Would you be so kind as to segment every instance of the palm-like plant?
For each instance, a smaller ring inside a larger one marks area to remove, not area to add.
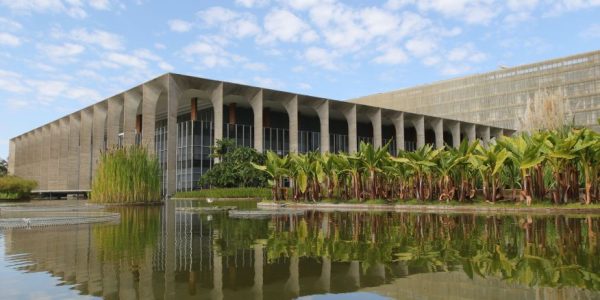
[[[268,174],[270,178],[269,183],[272,187],[273,200],[277,201],[284,198],[284,195],[282,193],[283,179],[288,173],[289,160],[290,160],[289,156],[280,157],[275,152],[269,151],[266,155],[265,165],[258,165],[251,162],[252,166],[259,170],[263,171]]]
[[[405,152],[403,157],[393,158],[391,159],[399,163],[406,163],[412,168],[415,174],[416,184],[416,193],[417,199],[422,200],[426,198],[424,187],[426,177],[436,165],[434,161],[440,153],[442,149],[433,150],[433,146],[427,144],[413,152]],[[431,192],[429,189],[429,196]]]
[[[492,144],[485,148],[480,145],[479,144],[475,150],[475,154],[470,157],[470,162],[476,170],[478,170],[481,176],[483,183],[483,192],[486,199],[495,202],[497,198],[497,189],[499,182],[499,173],[503,167],[506,160],[510,157],[510,153],[508,151],[497,144]],[[491,193],[488,191],[490,182],[491,182]]]
[[[365,170],[368,174],[370,183],[369,186],[371,198],[374,199],[377,197],[378,193],[377,178],[377,174],[382,171],[382,168],[386,160],[389,156],[388,150],[389,143],[385,146],[376,150],[373,145],[361,142],[358,157],[361,161]]]

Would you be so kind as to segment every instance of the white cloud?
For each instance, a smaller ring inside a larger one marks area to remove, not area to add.
[[[447,64],[442,68],[441,72],[443,75],[450,76],[454,76],[464,74],[471,71],[472,69],[473,68],[467,65],[457,65]]]
[[[412,4],[416,1],[412,0],[389,0],[385,3],[385,7],[389,9],[396,10],[403,8],[408,5]]]
[[[235,3],[242,6],[249,8],[256,7],[260,7],[265,5],[269,3],[269,1],[267,0],[235,0]]]
[[[59,96],[62,96],[65,91],[67,90],[68,86],[67,82],[56,80],[26,80],[26,83],[34,89],[39,98],[45,102],[50,102]]]
[[[77,100],[84,103],[94,103],[100,100],[101,96],[99,92],[93,89],[82,87],[69,87],[64,94],[66,98]]]
[[[168,21],[169,28],[173,31],[176,32],[185,32],[189,31],[192,27],[192,23],[183,20],[175,19]]]
[[[291,12],[287,10],[280,9],[276,9],[269,12],[265,17],[264,23],[265,33],[261,40],[263,42],[270,42],[278,40],[285,42],[295,42],[299,41],[306,42],[310,42],[315,41],[318,37],[308,24]]]
[[[232,54],[226,51],[222,46],[227,42],[214,38],[205,37],[187,46],[182,51],[183,59],[192,62],[200,62],[201,66],[207,68],[222,67],[226,67],[230,66],[232,62],[242,62],[246,59],[238,55]]]
[[[507,5],[509,9],[515,11],[520,12],[524,10],[529,11],[535,8],[539,2],[539,0],[507,0]]]
[[[79,28],[70,31],[68,36],[71,40],[89,44],[95,45],[108,50],[118,50],[123,49],[123,39],[121,36],[106,31],[94,29],[95,30],[89,30],[85,28]],[[63,34],[59,34],[60,37]]]
[[[110,8],[110,1],[106,0],[90,0],[89,5],[93,8],[99,10],[109,10]]]
[[[477,50],[474,45],[469,43],[459,47],[454,48],[447,54],[447,59],[452,62],[457,62],[468,61],[476,63],[483,61],[487,58],[486,54]]]
[[[225,36],[232,36],[238,38],[242,38],[254,36],[260,33],[261,29],[257,24],[255,16],[248,13],[239,13],[229,9],[217,6],[198,12],[197,14],[199,19],[208,27],[215,27],[221,30],[221,34]]]
[[[381,64],[391,64],[391,65],[404,63],[408,61],[408,57],[407,56],[403,50],[399,48],[393,47],[394,48],[385,49],[382,55],[377,56],[374,60],[374,62]]]
[[[557,0],[559,1],[554,1],[552,6],[549,11],[544,14],[547,16],[556,16],[567,12],[596,7],[600,6],[600,1],[596,0]]]
[[[371,35],[378,36],[390,34],[393,31],[399,26],[400,22],[399,18],[397,16],[382,9],[371,7],[360,11],[360,17],[362,22],[365,27],[366,31],[370,33]]]
[[[77,44],[69,43],[65,43],[61,45],[51,45],[41,44],[37,46],[38,50],[53,59],[61,59],[72,58],[84,52],[85,47]]]
[[[499,11],[497,4],[490,0],[422,0],[417,2],[417,5],[421,10],[426,11],[430,10],[438,12],[447,17],[463,20],[467,23],[472,24],[488,24],[494,17],[498,15]]]
[[[322,67],[326,69],[332,70],[339,69],[334,62],[334,60],[337,56],[336,54],[327,50],[323,48],[315,47],[309,47],[304,54],[305,59],[315,65]]]
[[[71,17],[80,19],[84,18],[88,15],[83,8],[83,3],[78,0],[6,0],[0,0],[0,5],[4,6],[16,13],[22,14],[41,13],[64,13]]]
[[[28,88],[22,80],[22,76],[17,73],[0,69],[0,90],[7,91],[13,93],[23,93],[28,91]]]
[[[249,62],[244,64],[244,68],[255,71],[266,71],[268,68],[265,64],[256,62]]]
[[[147,69],[147,62],[141,58],[134,55],[130,55],[126,54],[113,52],[108,54],[106,58],[108,62],[111,62],[120,66],[133,68],[138,69]]]
[[[284,2],[286,3],[293,8],[299,10],[305,10],[319,5],[320,4],[332,3],[336,1],[334,0],[285,0]]]
[[[280,89],[284,87],[284,84],[280,81],[276,79],[265,77],[263,77],[257,76],[253,78],[253,80],[258,86],[267,88],[276,89]]]
[[[436,65],[441,61],[441,58],[438,56],[430,56],[423,59],[423,64],[427,66],[431,66]]]
[[[415,56],[419,57],[426,56],[432,53],[437,47],[437,43],[433,39],[425,37],[419,37],[408,40],[405,45],[405,46],[408,51]]]
[[[2,28],[8,31],[17,31],[23,28],[21,24],[17,22],[6,18],[0,17],[0,28]]]
[[[21,39],[18,37],[12,34],[4,32],[0,32],[0,45],[4,45],[14,47],[20,46],[21,44]]]
[[[170,64],[163,61],[161,61],[160,63],[159,61],[158,67],[162,70],[169,72],[174,70],[174,67]]]

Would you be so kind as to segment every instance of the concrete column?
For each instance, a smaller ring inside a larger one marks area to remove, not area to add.
[[[351,261],[350,264],[348,272],[349,277],[352,279],[353,286],[356,288],[360,288],[360,262],[358,261]]]
[[[252,289],[254,295],[254,299],[263,299],[263,269],[264,265],[263,258],[263,244],[258,243],[253,246],[254,248],[254,284]]]
[[[404,124],[404,113],[402,112],[398,112],[393,115],[391,119],[394,125],[396,136],[395,135],[396,141],[396,145],[397,151],[396,155],[398,155],[401,150],[405,150]]]
[[[56,121],[50,124],[50,134],[51,136],[49,145],[49,149],[50,155],[48,167],[48,190],[57,190],[58,188],[59,163],[60,147],[60,139],[58,122]]]
[[[314,107],[319,117],[320,125],[320,147],[321,153],[325,153],[330,152],[330,140],[329,117],[329,101],[325,100]]]
[[[21,170],[22,168],[22,177],[29,179],[29,169],[28,171],[30,157],[28,151],[30,148],[28,144],[29,142],[28,135],[27,133],[22,136],[22,138],[21,143],[23,156],[22,165]]]
[[[175,299],[175,279],[176,247],[177,246],[175,241],[176,235],[176,224],[175,219],[176,215],[175,210],[175,201],[166,201],[165,206],[166,232],[162,234],[166,236],[165,252],[164,291],[163,299]]]
[[[80,143],[79,152],[79,190],[89,190],[91,186],[91,176],[92,154],[92,139],[93,117],[93,109],[85,109],[80,112],[80,126],[79,145]]]
[[[67,116],[66,118],[59,120],[60,132],[60,144],[59,167],[59,176],[60,180],[59,187],[62,191],[67,189],[68,181],[69,155],[69,120]]]
[[[322,259],[322,267],[321,274],[318,281],[320,284],[323,291],[328,292],[330,291],[331,279],[331,259],[328,257],[323,256]]]
[[[156,149],[155,148],[155,138],[156,116],[156,108],[159,97],[161,93],[161,89],[150,83],[142,85],[142,144],[147,148],[148,152],[154,154]]]
[[[290,276],[286,282],[284,288],[291,293],[292,298],[298,297],[300,292],[299,275],[299,258],[297,254],[293,253],[290,257],[289,272]]]
[[[8,174],[10,175],[14,175],[15,173],[15,166],[16,148],[16,144],[15,139],[11,139],[9,142],[9,147],[8,166]]]
[[[373,112],[369,114],[369,118],[370,118],[373,130],[373,145],[375,149],[380,148],[383,146],[382,141],[382,127],[381,112],[382,114],[380,107]]]
[[[423,147],[425,144],[425,131],[424,120],[424,116],[416,116],[412,121],[412,123],[415,129],[416,133],[416,139],[417,139],[416,143],[416,147],[419,148]]]
[[[92,143],[91,176],[93,180],[96,169],[98,161],[100,157],[102,151],[105,151],[106,147],[105,140],[107,111],[107,101],[102,102],[98,103],[93,106],[93,130],[92,135],[93,139]]]
[[[470,143],[474,142],[476,139],[476,132],[475,125],[473,124],[462,124],[461,127],[464,127],[468,139]],[[465,126],[462,126],[463,125]]]
[[[135,89],[125,92],[124,96],[123,115],[123,145],[126,146],[134,145],[137,131],[137,123],[138,109],[140,104],[142,100],[142,95],[138,89]]]
[[[450,126],[451,130],[453,147],[455,148],[459,148],[461,143],[460,132],[460,122],[453,122]]]
[[[282,102],[288,114],[289,124],[289,153],[298,153],[299,149],[298,138],[298,133],[299,125],[298,118],[299,120],[298,111],[298,96],[294,95],[288,99],[284,99]]]
[[[122,118],[123,111],[124,101],[123,95],[119,95],[108,99],[108,106],[106,130],[107,130],[107,148],[111,148],[117,145],[118,141],[118,136],[121,131],[120,126]]]
[[[349,153],[356,153],[358,149],[357,144],[357,122],[356,109],[356,105],[352,105],[352,106],[348,108],[343,110],[343,113],[347,121],[348,125],[348,149]]]
[[[254,122],[253,128],[254,132],[254,149],[259,152],[263,152],[263,91],[261,88],[256,94],[251,97],[247,97],[248,100],[252,108],[254,117],[253,116]]]
[[[41,138],[41,129],[36,129],[33,133],[33,141],[32,145],[33,157],[32,171],[33,179],[38,183],[38,187],[34,188],[39,190],[39,183],[42,179],[42,175],[40,172],[41,155],[42,147],[40,140]]]
[[[213,245],[213,288],[210,293],[211,295],[211,299],[217,299],[219,300],[224,298],[223,291],[223,270],[222,255],[218,249],[216,245]]]
[[[67,189],[70,190],[79,190],[79,171],[80,167],[79,162],[79,155],[80,151],[79,146],[80,133],[81,129],[80,114],[76,113],[69,116],[69,143],[68,154]]]
[[[213,107],[214,118],[213,116],[214,124],[214,137],[213,142],[216,146],[216,141],[223,139],[223,128],[224,124],[223,119],[223,83],[219,83],[217,87],[212,90],[211,96],[211,100]]]
[[[42,127],[42,137],[41,139],[43,147],[41,154],[40,172],[42,176],[42,178],[38,184],[38,190],[48,190],[48,183],[49,177],[48,170],[50,157],[50,153],[48,150],[51,140],[50,128],[46,125],[46,126]]]
[[[181,96],[180,90],[175,81],[171,76],[168,77],[167,104],[168,108],[167,125],[167,164],[166,168],[167,178],[166,177],[167,182],[165,194],[170,195],[176,193],[176,175],[177,153],[177,127],[178,103]]]
[[[22,154],[21,149],[22,151],[21,144],[21,137],[16,137],[14,140],[14,146],[15,148],[14,152],[12,152],[11,156],[15,156],[12,158],[14,162],[13,165],[13,174],[16,176],[20,176],[20,171],[21,173],[20,166],[21,158]]]
[[[491,138],[490,137],[490,127],[488,126],[483,126],[481,129],[481,134],[483,142],[483,143],[486,147],[489,143]]]
[[[432,122],[432,126],[434,130],[435,136],[435,145],[437,149],[444,147],[443,130],[443,120],[441,119],[434,119]]]

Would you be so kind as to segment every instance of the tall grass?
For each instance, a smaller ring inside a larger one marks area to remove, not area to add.
[[[161,196],[160,183],[160,167],[157,158],[149,154],[146,148],[138,146],[132,146],[123,148],[114,148],[102,153],[99,159],[97,170],[92,185],[92,189],[90,197],[90,202],[103,203],[115,203],[128,204],[160,201]]]

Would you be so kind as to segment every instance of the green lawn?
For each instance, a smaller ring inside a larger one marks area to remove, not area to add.
[[[206,189],[194,191],[183,192],[179,192],[175,194],[174,198],[254,198],[267,199],[271,198],[271,190],[268,188],[259,188],[248,187],[244,188],[222,188]]]

